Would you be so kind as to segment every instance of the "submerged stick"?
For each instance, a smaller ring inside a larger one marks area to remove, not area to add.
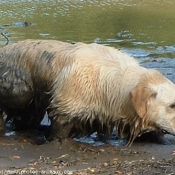
[[[5,45],[8,45],[9,41],[8,35],[7,37],[4,33],[1,33],[2,37],[3,35],[7,41]]]
[[[2,30],[1,36],[2,34],[3,38],[4,36],[6,40],[7,41],[5,45],[9,45],[7,44],[11,41],[9,39],[10,36],[8,31],[1,25],[0,26],[0,30]]]

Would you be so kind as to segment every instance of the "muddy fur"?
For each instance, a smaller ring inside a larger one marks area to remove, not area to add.
[[[39,118],[38,121],[42,121],[46,109],[52,122],[52,127],[49,139],[56,137],[76,137],[89,135],[97,131],[98,134],[102,134],[110,136],[115,126],[119,136],[128,138],[128,145],[132,144],[133,140],[139,135],[145,132],[155,130],[160,132],[161,128],[162,120],[157,124],[156,113],[152,116],[152,111],[147,111],[147,102],[153,106],[153,102],[157,97],[157,92],[153,90],[162,84],[167,84],[175,91],[174,85],[160,73],[154,70],[149,70],[140,66],[136,60],[116,49],[109,47],[96,44],[85,44],[81,43],[73,44],[50,40],[26,40],[5,47],[0,50],[0,108],[5,109],[9,114],[11,110],[18,115],[25,117],[23,112],[31,108],[34,112],[34,118]],[[29,113],[29,119],[33,114]]]
[[[59,44],[63,46],[68,45],[61,42],[53,41],[50,42],[37,40],[38,41],[29,40],[9,45],[5,47],[0,50],[0,108],[3,112],[7,114],[7,120],[12,119],[14,120],[17,129],[27,128],[27,126],[34,127],[40,123],[44,116],[47,107],[48,107],[50,96],[49,92],[50,92],[51,85],[55,78],[52,75],[52,62],[55,58],[57,53],[56,48]]]

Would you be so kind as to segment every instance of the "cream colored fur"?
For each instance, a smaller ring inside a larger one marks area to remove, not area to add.
[[[118,131],[121,136],[128,136],[130,139],[129,144],[140,134],[147,131],[164,129],[170,133],[175,134],[175,112],[174,108],[171,114],[167,112],[162,113],[159,111],[169,109],[170,104],[175,102],[175,85],[162,75],[162,74],[155,70],[151,70],[141,67],[135,59],[116,49],[109,47],[96,44],[80,44],[69,52],[63,51],[59,56],[61,60],[69,60],[57,75],[53,88],[53,93],[54,95],[51,104],[52,108],[56,109],[55,114],[58,115],[58,121],[59,119],[59,114],[62,122],[70,123],[73,122],[75,126],[78,120],[77,126],[81,120],[84,122],[89,121],[93,126],[93,120],[98,120],[102,125],[108,125],[115,122],[117,128],[121,128]],[[62,113],[69,117],[61,117]],[[112,131],[109,126],[108,135]],[[166,126],[164,126],[163,122],[166,122]],[[80,127],[83,131],[83,125],[82,128]]]
[[[9,45],[2,50],[3,54],[3,62],[8,62],[8,65],[16,65],[17,68],[26,70],[26,74],[31,76],[32,83],[37,96],[42,99],[47,94],[52,98],[46,102],[53,127],[52,131],[52,135],[65,136],[78,136],[91,134],[96,131],[100,134],[110,135],[114,127],[116,126],[119,136],[128,138],[128,145],[130,145],[137,136],[148,131],[159,131],[164,130],[171,134],[175,135],[175,104],[175,85],[158,71],[148,69],[141,67],[135,59],[120,51],[111,47],[95,44],[88,44],[78,43],[74,45],[62,42],[41,40],[26,40],[13,45]],[[6,53],[11,52],[11,56]],[[23,58],[18,56],[23,54]],[[11,61],[6,61],[7,58]],[[42,102],[39,106],[43,104],[43,100]]]

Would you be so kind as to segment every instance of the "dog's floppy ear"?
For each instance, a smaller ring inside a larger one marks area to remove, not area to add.
[[[143,86],[145,85],[138,84],[131,92],[131,100],[135,110],[136,110],[137,114],[141,117],[144,117],[145,116],[147,112],[147,108],[151,99],[151,98],[155,98],[157,94],[156,92],[148,87]]]

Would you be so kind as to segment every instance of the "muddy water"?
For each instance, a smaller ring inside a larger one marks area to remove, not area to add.
[[[165,74],[173,78],[174,68],[171,64],[175,65],[173,60],[170,58],[175,58],[175,0],[95,0],[18,0],[0,0],[0,24],[1,32],[8,33],[10,42],[14,42],[30,38],[35,39],[55,39],[70,42],[75,42],[79,41],[88,43],[95,42],[116,47],[123,50],[139,59],[145,66],[150,67],[158,68]],[[94,142],[94,135],[89,138],[84,138],[78,141],[86,142],[97,145],[101,145],[101,142]],[[0,47],[6,44],[6,39],[2,36],[0,36]],[[123,141],[119,142],[111,142],[111,144],[119,145],[123,144]],[[166,69],[164,69],[164,64],[166,64]],[[158,62],[154,60],[158,58]],[[153,63],[149,61],[153,59]]]

